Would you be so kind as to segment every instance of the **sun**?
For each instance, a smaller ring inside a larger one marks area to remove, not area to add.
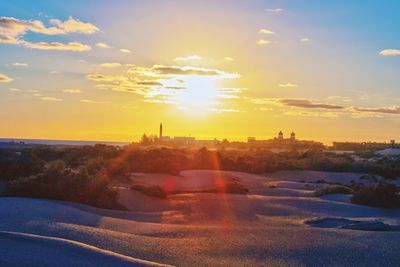
[[[211,76],[191,75],[187,75],[181,78],[184,89],[176,91],[172,97],[172,101],[176,103],[177,107],[184,109],[190,110],[197,113],[202,113],[210,111],[214,107],[218,104],[218,98],[220,93],[220,89],[217,83],[217,79]]]

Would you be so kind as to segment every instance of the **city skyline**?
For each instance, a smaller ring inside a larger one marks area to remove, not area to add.
[[[400,5],[395,1],[364,1],[362,5],[355,1],[320,2],[316,1],[217,1],[116,1],[86,1],[82,3],[57,3],[47,0],[37,3],[21,0],[3,3],[0,18],[0,103],[1,118],[0,138],[125,141],[139,140],[142,133],[157,134],[156,125],[162,121],[167,127],[169,136],[195,136],[200,139],[246,140],[250,135],[260,139],[274,138],[280,129],[288,136],[294,130],[302,139],[320,141],[326,144],[336,141],[369,141],[388,142],[399,137],[400,121],[400,78],[398,71],[400,64],[400,36],[395,34],[400,20],[396,11]]]

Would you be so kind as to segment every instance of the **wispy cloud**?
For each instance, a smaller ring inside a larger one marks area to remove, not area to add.
[[[283,12],[283,9],[279,8],[274,8],[276,9],[267,9],[268,12],[278,14]]]
[[[296,88],[300,85],[293,83],[282,83],[278,85],[280,86],[278,87],[285,88]]]
[[[63,101],[63,99],[57,98],[55,97],[45,96],[40,98],[44,101],[51,101],[58,102]]]
[[[336,110],[340,110],[344,109],[344,107],[339,105],[330,104],[317,102],[307,99],[287,98],[263,98],[259,99],[254,99],[251,101],[255,104],[272,104],[284,106],[301,108],[310,109],[323,109]]]
[[[301,37],[300,42],[305,43],[313,41],[309,38],[305,37],[303,38],[302,39]]]
[[[94,25],[90,23],[86,23],[72,17],[69,17],[66,21],[62,21],[55,19],[50,20],[51,26],[48,27],[44,25],[42,21],[36,20],[22,20],[11,17],[0,17],[0,42],[17,45],[29,48],[45,50],[73,51],[77,51],[81,52],[91,50],[90,46],[82,44],[76,41],[65,44],[57,42],[40,42],[34,43],[24,40],[24,36],[29,32],[38,33],[48,35],[62,35],[70,33],[76,33],[91,34],[100,30]]]
[[[108,49],[111,48],[108,44],[102,42],[98,42],[97,44],[96,42],[96,46],[100,48]]]
[[[384,56],[400,56],[400,49],[385,49],[381,51],[380,50],[379,55]]]
[[[22,90],[15,88],[9,88],[9,91],[14,92],[19,92]]]
[[[64,44],[65,43],[53,42],[50,43],[46,42],[42,42],[34,43],[24,42],[24,46],[28,48],[43,50],[50,50],[69,51],[80,52],[87,51],[91,50],[91,47],[87,45],[77,42],[71,42]]]
[[[270,35],[274,35],[276,33],[272,31],[264,28],[262,29],[261,29],[257,32],[260,34]]]
[[[94,104],[109,104],[109,102],[97,101],[89,99],[81,99],[80,101],[81,103]]]
[[[131,53],[131,50],[125,48],[121,48],[119,51],[123,53]]]
[[[376,113],[389,114],[400,114],[400,106],[392,106],[390,107],[370,108],[354,107],[354,110],[360,112]]]
[[[13,79],[9,77],[4,74],[0,73],[0,83],[8,83],[13,81]]]
[[[201,60],[202,58],[201,56],[194,54],[195,55],[191,55],[182,57],[178,57],[173,60],[177,61],[192,61]]]
[[[224,60],[227,61],[234,61],[234,58],[230,57],[225,57]]]
[[[23,63],[18,62],[10,64],[15,67],[28,67],[28,64],[27,63]]]
[[[79,89],[66,89],[62,91],[65,93],[74,94],[79,94],[84,93]]]
[[[258,45],[263,46],[270,45],[272,42],[269,40],[261,39],[256,42],[257,44]]]
[[[57,19],[53,19],[49,21],[54,25],[55,25],[65,33],[75,33],[92,34],[100,30],[94,25],[90,23],[86,23],[72,17],[70,17],[65,21],[63,22]]]
[[[120,67],[123,65],[119,63],[103,63],[99,65],[104,68],[115,68]]]

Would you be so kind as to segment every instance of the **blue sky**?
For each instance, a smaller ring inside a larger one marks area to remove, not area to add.
[[[281,129],[287,132],[295,129],[301,136],[328,142],[335,140],[388,140],[397,137],[400,124],[400,74],[400,36],[398,32],[400,3],[396,1],[284,1],[167,1],[16,1],[2,1],[0,11],[0,34],[18,38],[12,43],[0,42],[0,74],[8,78],[0,79],[0,110],[5,124],[0,127],[0,136],[5,137],[128,140],[139,137],[143,132],[152,133],[161,119],[166,122],[171,135],[194,135],[204,138],[216,138],[244,139],[249,135],[268,139]],[[24,23],[24,30],[11,30],[4,27]],[[42,23],[41,29],[33,30],[28,23]],[[109,48],[102,48],[99,43],[106,44]]]

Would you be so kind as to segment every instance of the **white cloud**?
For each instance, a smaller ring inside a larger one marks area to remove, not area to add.
[[[273,13],[278,14],[283,12],[283,9],[279,8],[274,8],[276,9],[267,9],[267,11]]]
[[[86,23],[74,18],[70,16],[67,20],[63,22],[57,19],[53,19],[49,21],[54,25],[55,25],[65,33],[75,33],[92,34],[100,30],[94,25],[90,23]]]
[[[125,48],[121,48],[119,51],[123,53],[131,53],[131,51],[130,50]]]
[[[111,48],[108,44],[100,42],[99,41],[96,45],[97,47],[106,49]]]
[[[284,88],[294,88],[298,87],[298,84],[290,83],[283,83],[279,84],[279,87]]]
[[[19,67],[28,67],[28,64],[27,63],[23,63],[15,62],[17,63],[13,63],[12,66]]]
[[[91,50],[91,47],[87,45],[77,42],[70,42],[66,44],[57,42],[50,42],[52,43],[44,42],[32,43],[28,42],[24,42],[24,46],[28,48],[43,50],[50,50],[69,51],[80,52],[87,51]]]
[[[81,103],[94,104],[107,104],[110,102],[97,101],[89,99],[81,99],[80,101]]]
[[[258,33],[261,34],[269,35],[273,35],[276,33],[272,31],[264,28],[262,29],[260,29]]]
[[[105,68],[115,68],[123,66],[119,63],[103,63],[99,65],[102,67]]]
[[[400,50],[398,49],[385,49],[381,51],[380,50],[379,55],[384,56],[400,56]]]
[[[268,45],[270,45],[272,42],[269,40],[267,40],[261,39],[257,41],[257,45],[263,46]]]
[[[4,74],[0,73],[0,83],[8,83],[13,81],[13,79],[9,77]]]
[[[9,88],[9,91],[14,92],[18,92],[22,90],[15,88],[14,88]]]
[[[57,42],[42,42],[32,43],[23,39],[23,37],[29,32],[38,33],[48,35],[59,35],[71,33],[78,33],[91,34],[99,30],[96,26],[90,23],[86,23],[74,18],[70,17],[65,22],[55,19],[50,20],[51,24],[56,25],[49,27],[45,26],[42,21],[36,20],[22,20],[10,17],[0,17],[0,43],[5,43],[23,46],[29,48],[45,50],[76,51],[87,51],[91,49],[91,47],[75,41],[65,44]]]
[[[303,37],[305,38],[301,38],[300,41],[301,42],[306,43],[307,42],[311,42],[311,39],[309,38]]]
[[[234,58],[230,57],[225,57],[224,60],[227,61],[234,61]]]
[[[53,101],[58,102],[63,101],[62,99],[54,97],[46,96],[45,96],[41,98],[43,101]],[[38,96],[40,96],[39,94]]]
[[[79,94],[83,93],[81,90],[77,89],[67,89],[63,90],[64,93],[75,94]]]
[[[178,57],[173,60],[177,61],[190,61],[201,60],[202,58],[202,57],[195,54],[193,55],[191,55],[182,57]]]

